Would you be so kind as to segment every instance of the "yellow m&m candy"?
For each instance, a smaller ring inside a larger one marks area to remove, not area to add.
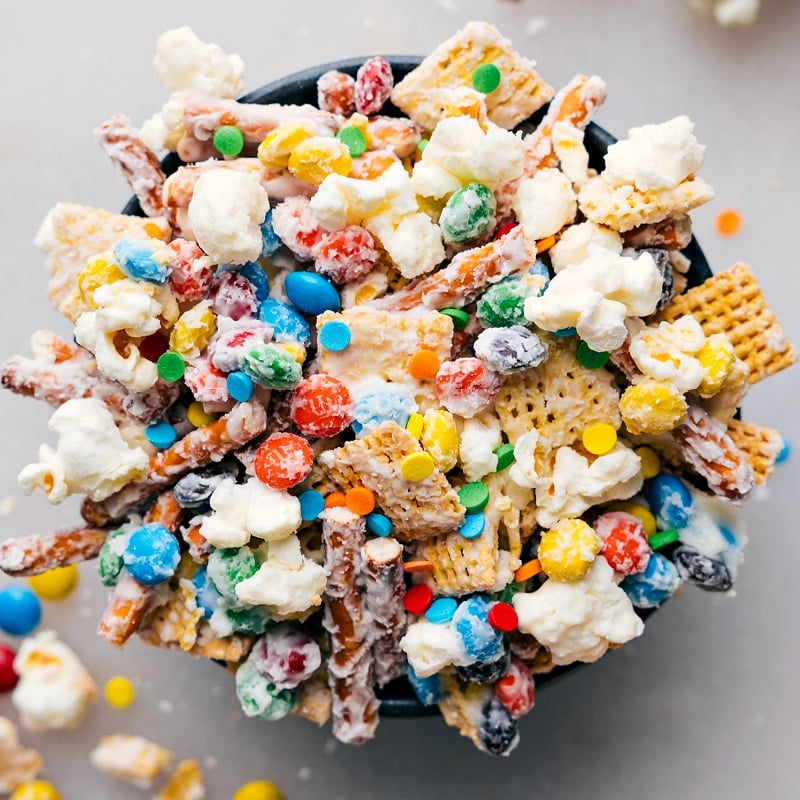
[[[72,564],[62,567],[56,567],[38,575],[33,576],[28,579],[29,584],[35,593],[42,599],[54,601],[64,599],[75,589],[79,579],[78,565]]]

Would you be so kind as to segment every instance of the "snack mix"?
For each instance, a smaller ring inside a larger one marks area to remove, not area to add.
[[[95,135],[139,200],[141,217],[59,202],[37,233],[50,270],[49,298],[74,327],[72,337],[36,331],[30,357],[15,356],[1,366],[4,387],[51,403],[54,438],[18,476],[23,491],[43,490],[52,504],[81,493],[83,523],[56,532],[7,540],[0,545],[0,568],[19,577],[94,558],[110,597],[98,633],[119,647],[135,633],[148,643],[223,662],[235,673],[235,690],[245,715],[273,721],[292,713],[331,727],[338,740],[358,745],[375,736],[381,699],[409,689],[484,752],[507,755],[518,742],[518,720],[534,706],[534,680],[562,666],[590,661],[642,634],[645,617],[686,583],[724,594],[733,584],[746,542],[736,508],[771,472],[784,444],[777,431],[738,419],[746,388],[796,361],[796,355],[747,266],[738,264],[701,282],[693,278],[690,211],[713,198],[711,187],[698,176],[705,154],[687,116],[639,127],[591,162],[583,134],[607,94],[603,79],[579,75],[556,93],[490,24],[472,21],[397,82],[385,59],[371,56],[352,75],[332,70],[318,78],[318,106],[241,103],[242,61],[180,27],[159,37],[154,69],[173,94],[140,132],[121,114],[100,125]],[[92,756],[97,765],[123,774],[150,744],[107,739]],[[183,164],[166,176],[157,156],[176,152]],[[155,771],[165,768],[170,754],[146,751]],[[60,646],[50,632],[37,638],[38,648]],[[36,724],[48,728],[54,710],[40,709]],[[80,716],[83,700],[57,713]]]

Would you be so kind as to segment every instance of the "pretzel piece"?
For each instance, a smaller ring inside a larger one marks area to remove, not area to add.
[[[85,561],[97,557],[108,535],[108,530],[96,528],[77,527],[46,534],[37,534],[24,537],[8,539],[0,543],[0,570],[9,575],[20,577],[40,574],[51,569]]]

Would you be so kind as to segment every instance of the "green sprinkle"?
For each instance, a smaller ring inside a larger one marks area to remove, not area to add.
[[[185,370],[185,363],[183,358],[177,353],[171,351],[167,351],[158,358],[157,365],[157,371],[159,376],[164,380],[168,382],[175,382],[179,380],[184,376]]]
[[[648,543],[653,550],[656,550],[678,541],[680,537],[678,531],[670,529],[672,530],[659,531],[649,537],[648,538]]]
[[[609,356],[608,352],[602,351],[594,351],[587,345],[585,341],[580,341],[578,345],[576,354],[579,362],[583,367],[592,370],[604,367],[608,360]]]
[[[223,125],[214,132],[213,139],[213,145],[223,156],[234,157],[240,154],[244,147],[245,140],[242,131],[235,126]]]
[[[440,313],[451,318],[453,322],[453,326],[456,331],[460,331],[466,328],[469,322],[470,318],[469,314],[462,309],[453,307],[447,307],[439,310]]]
[[[489,488],[482,482],[471,482],[461,487],[458,491],[459,501],[465,508],[468,513],[473,513],[481,511],[488,504],[489,498]]]
[[[496,90],[500,84],[501,80],[501,73],[499,69],[495,64],[487,63],[476,67],[472,74],[471,78],[473,87],[478,91],[484,94],[488,94]]]
[[[439,222],[445,243],[465,243],[478,238],[486,231],[494,219],[496,201],[493,192],[483,184],[474,182],[454,192],[440,214]]]
[[[417,147],[420,153],[423,153],[429,142],[429,140],[424,138],[418,142]]]
[[[504,470],[510,466],[515,460],[514,453],[514,446],[510,443],[504,443],[493,452],[497,457],[497,464],[496,471],[499,472]]]
[[[339,131],[336,135],[337,139],[348,148],[350,155],[354,158],[363,154],[367,148],[367,142],[362,130],[354,126],[346,126]]]
[[[267,388],[283,390],[296,388],[302,378],[302,367],[285,349],[273,344],[262,344],[248,352],[243,359],[242,368],[256,383]]]

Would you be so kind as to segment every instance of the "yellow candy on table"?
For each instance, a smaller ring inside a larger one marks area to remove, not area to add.
[[[458,460],[459,450],[459,438],[455,420],[451,413],[443,409],[429,409],[423,416],[423,428],[420,440],[423,447],[432,457],[439,470],[446,473],[455,466]]]
[[[202,403],[198,401],[194,401],[188,407],[186,416],[189,422],[196,428],[201,427],[217,419],[217,415],[206,412]]]
[[[79,571],[76,564],[72,564],[62,567],[56,567],[38,575],[32,576],[28,579],[29,584],[35,593],[42,599],[54,601],[64,599],[75,589],[79,579]]]
[[[188,360],[197,358],[208,344],[216,329],[216,317],[208,301],[203,301],[184,312],[174,325],[170,335],[170,349]]]
[[[77,280],[77,287],[81,298],[88,308],[93,309],[99,308],[93,299],[94,291],[101,286],[119,281],[125,278],[125,274],[117,264],[102,257],[96,257],[89,261],[79,274]]]
[[[621,397],[619,403],[620,414],[627,429],[632,435],[663,433],[673,429],[682,422],[688,411],[688,406],[684,397],[678,390],[668,384],[653,380],[646,380],[627,388]]]
[[[542,535],[538,550],[538,558],[543,571],[550,577],[557,580],[570,581],[583,577],[588,571],[602,545],[602,540],[588,524],[579,519],[563,519]]]
[[[47,781],[36,780],[22,784],[16,788],[8,800],[62,800],[62,796],[53,784]]]
[[[603,455],[611,451],[614,447],[617,441],[617,435],[615,427],[607,423],[598,423],[588,427],[583,431],[582,440],[583,444],[587,451],[595,455]]]
[[[352,165],[352,158],[348,148],[337,139],[326,137],[311,137],[303,141],[293,149],[288,161],[288,169],[297,178],[316,185],[320,185],[327,176],[334,173],[345,176],[349,173]]]
[[[297,121],[281,125],[269,133],[260,144],[257,153],[258,158],[268,169],[282,169],[288,166],[290,154],[300,143],[314,135],[314,128],[306,121]]]
[[[136,695],[136,691],[131,681],[123,676],[115,676],[108,680],[104,687],[104,696],[108,704],[113,708],[122,709],[129,707],[133,702]]]
[[[424,418],[422,414],[416,412],[411,414],[405,427],[407,431],[415,438],[419,440],[423,432]]]
[[[629,514],[637,518],[642,524],[645,535],[649,537],[657,532],[657,522],[655,517],[649,509],[642,504],[631,501],[623,501],[621,502],[616,502],[608,506],[606,510],[611,511],[621,511]]]
[[[268,781],[261,780],[247,783],[240,787],[233,795],[232,800],[286,800],[285,795],[280,791],[276,785]]]
[[[642,474],[645,479],[649,479],[654,477],[659,474],[661,466],[660,458],[656,451],[647,446],[642,446],[634,449],[634,451],[640,458]]]
[[[704,377],[697,390],[701,397],[708,398],[718,393],[727,379],[730,375],[734,365],[735,357],[733,345],[725,334],[712,334],[707,339],[704,345],[696,356],[704,371]]]

